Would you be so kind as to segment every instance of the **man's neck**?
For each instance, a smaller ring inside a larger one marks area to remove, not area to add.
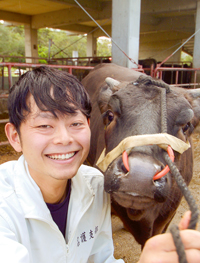
[[[60,188],[58,191],[55,189],[50,190],[48,191],[47,189],[43,189],[43,191],[41,188],[41,191],[45,202],[51,204],[56,204],[60,203],[64,201],[67,195],[67,185],[65,184],[66,185],[64,189],[63,188],[61,192]]]
[[[30,167],[29,170],[31,176],[36,183],[40,189],[43,196],[43,198],[45,202],[50,204],[54,204],[62,202],[65,198],[67,194],[67,187],[68,179],[64,180],[58,180],[54,178],[49,177],[45,179],[41,176],[38,176],[32,173],[31,172]]]

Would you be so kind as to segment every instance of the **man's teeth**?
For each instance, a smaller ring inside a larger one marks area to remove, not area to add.
[[[50,155],[48,157],[55,160],[66,160],[70,158],[75,155],[75,152],[67,154],[65,154]]]

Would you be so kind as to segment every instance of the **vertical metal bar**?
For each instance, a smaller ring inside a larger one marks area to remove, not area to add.
[[[2,73],[2,90],[4,90],[4,67],[3,66],[1,71]]]
[[[11,65],[8,65],[8,74],[9,86],[9,90],[11,88],[12,84],[12,78]]]
[[[150,72],[150,76],[153,77],[154,66],[155,65],[151,64]]]
[[[197,75],[197,71],[195,69],[194,74],[194,83],[196,83]],[[194,88],[196,88],[196,85],[194,85]]]
[[[160,71],[160,79],[162,79],[163,71]]]
[[[176,74],[175,84],[178,84],[178,75],[179,73],[177,69]],[[172,82],[171,84],[173,84]]]

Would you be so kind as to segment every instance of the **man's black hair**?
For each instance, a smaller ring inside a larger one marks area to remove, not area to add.
[[[47,111],[51,112],[55,117],[57,112],[65,114],[75,114],[79,110],[88,118],[90,118],[91,108],[91,103],[88,94],[83,86],[79,80],[74,76],[65,71],[60,70],[51,68],[47,66],[41,66],[25,73],[19,79],[11,88],[8,100],[8,107],[10,122],[14,125],[18,132],[21,124],[21,122],[25,120],[27,115],[31,112],[30,105],[28,101],[28,97],[31,93],[39,109],[43,111]]]

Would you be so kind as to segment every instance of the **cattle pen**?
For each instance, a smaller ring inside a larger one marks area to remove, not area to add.
[[[134,262],[138,261],[141,249],[139,245],[135,241],[131,234],[126,231],[118,217],[112,215],[112,220],[113,236],[115,251],[115,258],[123,258],[126,263]],[[200,184],[199,174],[200,168],[200,130],[197,130],[193,136],[194,152],[194,175],[192,181],[190,185],[190,189],[192,193],[195,198],[200,210],[200,192],[199,188]],[[14,153],[9,145],[2,141],[1,145],[2,150],[4,148],[6,149],[5,154],[2,154],[1,163],[9,160],[18,159],[19,154]],[[184,213],[188,208],[186,201],[183,199],[179,208],[171,224],[177,224]],[[18,64],[20,65],[11,63],[10,68],[10,73],[13,68],[25,69],[24,68],[22,63]],[[73,73],[73,70],[79,69],[79,67],[73,66],[68,66],[62,68],[68,71],[68,72]],[[4,93],[1,96],[2,100],[7,98],[7,89],[4,89]],[[33,68],[42,64],[32,64],[32,66],[28,63],[27,69]],[[2,125],[9,120],[5,118],[0,120],[0,125]],[[94,67],[90,66],[89,67],[85,66],[86,70],[90,71]],[[179,75],[181,71],[178,68],[175,68],[171,71],[175,72],[179,70]],[[160,69],[158,68],[157,72],[162,71],[164,72],[165,68]],[[53,67],[61,68],[63,66],[50,65]],[[190,72],[196,72],[200,69],[194,69]],[[4,64],[4,68],[8,67],[9,64]],[[193,86],[197,87],[198,83],[194,83]],[[140,69],[143,73],[146,69]],[[156,76],[158,77],[162,76],[157,73]],[[9,84],[11,85],[14,83],[12,82]],[[81,70],[84,68],[80,68]]]
[[[81,81],[94,67],[96,65],[100,63],[110,63],[112,59],[109,57],[85,57],[81,58],[73,58],[57,59],[49,62],[50,64],[31,63],[15,62],[0,62],[1,73],[0,80],[1,78],[0,96],[0,125],[4,124],[8,122],[8,118],[1,117],[5,115],[7,102],[8,93],[9,89],[22,73],[33,68],[43,65],[68,71],[69,73],[74,75]],[[133,68],[133,69],[144,73],[156,78],[164,80],[167,83],[171,85],[189,88],[197,88],[200,84],[200,83],[197,83],[197,72],[200,72],[200,68],[192,68],[191,65],[188,67],[184,67],[184,64],[179,62],[180,63],[174,63],[161,65],[158,63],[155,67],[152,63],[148,68],[140,65],[138,68]],[[0,147],[9,144],[8,141],[2,141],[0,138]],[[18,76],[13,77],[13,72],[16,72],[17,70]],[[188,78],[186,80],[182,77],[187,74]],[[39,60],[35,58],[30,59],[37,61]],[[166,75],[168,72],[168,77],[166,80]],[[23,59],[18,57],[15,59]]]

